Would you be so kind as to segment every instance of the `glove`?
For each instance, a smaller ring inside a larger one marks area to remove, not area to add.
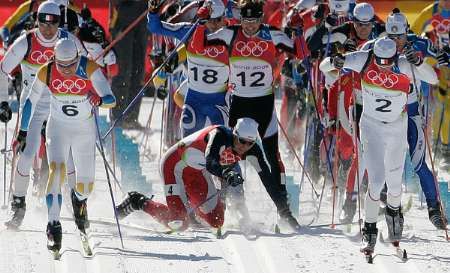
[[[80,14],[83,20],[83,21],[87,21],[92,18],[92,15],[90,10],[88,9],[90,8],[84,7],[85,8],[81,9]]]
[[[355,41],[352,39],[347,39],[344,43],[343,45],[346,52],[353,52],[357,50],[357,46]]]
[[[178,54],[175,54],[166,64],[164,67],[164,70],[168,73],[173,73],[173,71],[178,67],[179,57],[178,59]]]
[[[211,12],[211,7],[208,5],[204,6],[203,6],[198,9],[196,14],[197,14],[198,19],[203,20],[208,20],[210,18]],[[207,3],[206,1],[205,4]]]
[[[244,180],[239,173],[231,169],[225,169],[223,173],[223,177],[229,186],[235,187],[243,183]]]
[[[328,4],[319,4],[316,11],[313,16],[316,20],[322,20],[324,18],[325,14],[326,11],[328,6],[326,5]]]
[[[160,1],[158,0],[149,0],[148,3],[148,8],[150,13],[157,13],[159,11],[160,5]]]
[[[26,143],[27,131],[20,130],[17,136],[12,145],[12,146],[14,153],[21,152],[23,152],[26,146]]]
[[[8,103],[9,102],[4,101],[0,103],[0,121],[4,123],[6,123],[10,121],[12,117],[12,111]]]
[[[335,27],[338,25],[338,16],[336,14],[332,13],[333,14],[328,14],[326,18],[325,19],[325,27],[328,29]]]
[[[163,100],[168,96],[168,92],[166,88],[164,87],[166,86],[160,86],[157,90],[157,95],[158,99]]]
[[[344,55],[337,53],[331,60],[332,63],[335,68],[338,69],[338,70],[343,68],[345,61],[345,56],[342,56]]]
[[[421,64],[422,63],[422,59],[418,56],[415,49],[411,46],[407,46],[406,49],[405,54],[408,62],[412,64],[417,66]]]
[[[91,93],[88,95],[88,99],[92,106],[97,107],[95,106],[100,106],[102,104],[102,100],[101,97],[96,94]]]
[[[448,66],[449,64],[449,54],[447,52],[443,51],[442,51],[438,53],[437,57],[436,57],[440,66]]]

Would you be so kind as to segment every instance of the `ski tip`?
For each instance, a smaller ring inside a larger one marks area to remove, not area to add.
[[[404,249],[403,251],[402,258],[405,262],[408,258],[408,256],[406,250]]]

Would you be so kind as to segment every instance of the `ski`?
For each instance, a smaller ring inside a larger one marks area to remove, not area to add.
[[[89,241],[88,235],[86,232],[80,231],[80,237],[83,250],[85,258],[86,257],[92,257],[93,255],[92,249],[90,244]]]

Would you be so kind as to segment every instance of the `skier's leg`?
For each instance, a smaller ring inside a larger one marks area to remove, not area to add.
[[[197,174],[196,179],[189,179],[190,181],[185,181],[186,190],[189,194],[189,200],[192,207],[196,207],[200,205],[200,207],[196,210],[196,214],[204,220],[211,226],[215,228],[218,228],[222,226],[224,221],[224,205],[219,194],[217,194],[217,190],[211,175],[206,170]],[[212,198],[210,197],[215,194],[217,195]],[[209,197],[211,199],[205,202]]]
[[[382,123],[368,118],[362,117],[360,126],[362,147],[362,155],[367,169],[369,182],[368,189],[366,196],[365,211],[365,222],[370,223],[376,223],[378,217],[380,193],[385,181],[384,150],[384,143],[383,138],[384,128]]]
[[[386,151],[384,160],[386,167],[386,184],[388,189],[387,194],[387,203],[385,215],[389,234],[389,239],[393,241],[397,241],[401,239],[403,227],[403,216],[401,210],[402,180],[402,176],[404,169],[404,165],[407,148],[407,130],[408,122],[407,117],[401,117],[400,119],[389,124],[389,134],[386,134]]]
[[[206,116],[202,113],[202,104],[209,103],[207,100],[205,100],[201,93],[195,91],[191,89],[188,89],[183,107],[182,114],[181,122],[182,132],[183,138],[205,127]]]
[[[47,190],[46,201],[48,209],[48,223],[59,222],[61,204],[62,202],[61,185],[64,183],[66,174],[66,163],[70,148],[70,137],[64,134],[65,123],[50,119],[47,125],[47,150],[49,166],[49,177],[47,185]]]
[[[94,189],[95,173],[95,143],[96,135],[93,121],[89,120],[80,127],[78,135],[76,139],[72,141],[70,150],[75,168],[76,172],[76,180],[75,186],[71,191],[71,197],[75,222],[79,230],[84,232],[89,226],[87,206],[87,199]]]

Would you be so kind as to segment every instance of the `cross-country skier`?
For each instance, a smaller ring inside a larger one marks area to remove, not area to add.
[[[221,125],[211,125],[184,138],[170,148],[164,155],[160,165],[164,183],[166,205],[156,202],[138,192],[130,192],[128,197],[116,208],[120,217],[124,217],[136,210],[143,210],[164,225],[172,230],[185,230],[189,225],[189,218],[188,211],[190,210],[212,227],[218,229],[224,224],[224,207],[220,194],[213,183],[213,176],[221,178],[225,183],[221,187],[236,187],[243,183],[243,179],[235,168],[240,160],[246,159],[253,165],[264,185],[274,184],[269,164],[266,158],[259,135],[257,122],[250,118],[239,118],[233,130]]]
[[[257,121],[259,125],[258,130],[263,142],[264,150],[275,179],[273,184],[265,184],[266,189],[276,206],[282,220],[288,223],[290,227],[297,230],[299,226],[297,220],[293,217],[288,205],[286,186],[282,181],[282,173],[284,173],[284,167],[279,155],[278,144],[278,132],[274,104],[274,68],[278,66],[277,57],[280,52],[285,52],[299,59],[305,58],[309,53],[305,42],[302,36],[298,36],[293,40],[287,37],[286,33],[262,23],[263,9],[264,2],[259,0],[243,0],[239,2],[241,17],[241,24],[222,28],[216,32],[203,37],[200,32],[195,32],[194,41],[205,41],[205,46],[218,45],[225,46],[229,50],[230,73],[230,83],[232,90],[229,125],[234,127],[238,118],[249,117]]]
[[[36,113],[38,103],[45,94],[50,95],[50,102],[47,102],[47,108],[50,108],[46,131],[47,143],[47,153],[49,165],[49,177],[47,187],[46,201],[48,209],[48,218],[47,233],[49,249],[57,252],[61,247],[62,231],[59,219],[62,199],[61,187],[65,179],[69,152],[73,157],[74,165],[76,169],[76,184],[71,193],[75,222],[79,230],[84,233],[89,226],[87,215],[87,198],[93,190],[95,177],[95,152],[96,130],[93,114],[93,107],[111,108],[115,106],[115,99],[108,82],[98,65],[84,56],[80,56],[75,41],[68,39],[59,39],[55,46],[55,60],[43,65],[38,71],[29,94],[25,100],[16,147],[22,152],[27,145],[26,137],[30,127],[30,122]]]
[[[417,103],[417,95],[412,87],[412,73],[418,79],[433,84],[437,83],[437,77],[431,66],[425,63],[411,64],[404,55],[398,56],[396,44],[393,40],[386,37],[376,40],[372,49],[368,51],[359,51],[337,56],[332,59],[326,58],[321,64],[322,71],[345,68],[361,73],[361,81],[363,105],[363,111],[360,123],[360,137],[362,145],[362,152],[369,179],[369,186],[365,202],[365,221],[363,231],[363,238],[368,245],[361,250],[367,254],[372,254],[376,243],[377,231],[376,225],[378,216],[380,193],[386,181],[388,188],[387,205],[385,214],[389,233],[389,239],[394,242],[400,240],[403,227],[403,216],[401,210],[401,189],[403,168],[406,154],[408,120],[405,108]]]
[[[425,159],[427,146],[425,142],[423,127],[426,126],[424,117],[426,114],[423,110],[423,103],[420,99],[418,103],[409,105],[407,109],[408,115],[408,142],[412,165],[419,178],[421,187],[425,195],[428,208],[429,218],[433,225],[440,229],[445,229],[446,225],[445,220],[441,211],[438,199],[433,175],[428,167]],[[387,17],[386,24],[386,28],[387,36],[396,42],[397,50],[398,54],[404,55],[413,66],[421,64],[426,57],[436,57],[436,53],[429,39],[419,37],[414,34],[408,34],[408,23],[405,15],[396,9]],[[415,87],[419,92],[418,97],[423,98],[423,86],[427,83],[421,83],[420,78],[416,77]],[[362,47],[367,49],[373,46],[373,42],[369,42]],[[413,82],[413,77],[410,78]]]
[[[189,38],[186,43],[187,54],[188,74],[187,91],[183,107],[182,128],[184,138],[185,137],[211,124],[224,124],[227,122],[228,110],[226,99],[228,88],[228,77],[229,73],[228,60],[228,52],[224,46],[212,46],[202,49],[198,49],[193,38]],[[180,40],[187,34],[193,25],[190,23],[182,23],[174,24],[162,22],[158,13],[159,5],[159,1],[149,1],[151,8],[148,17],[148,30],[153,33],[176,38]],[[225,7],[222,0],[215,0],[211,1],[204,1],[203,5],[198,11],[198,17],[202,19],[206,19],[204,26],[199,26],[197,30],[212,33],[224,26],[225,26],[224,18]]]
[[[86,54],[79,40],[67,31],[57,28],[60,20],[60,8],[55,4],[51,2],[45,2],[39,6],[37,14],[38,27],[20,36],[9,48],[0,64],[0,77],[6,78],[9,73],[11,73],[16,66],[20,65],[22,76],[22,83],[23,89],[21,93],[20,104],[22,110],[38,70],[40,66],[51,60],[54,54],[53,49],[58,38],[68,38],[75,41],[79,50],[80,54]],[[10,221],[6,223],[8,227],[15,228],[20,226],[24,217],[26,208],[25,197],[27,192],[30,176],[30,171],[33,159],[41,144],[41,129],[44,122],[47,118],[49,112],[50,94],[44,94],[39,101],[35,103],[35,112],[30,122],[26,139],[28,145],[20,154],[15,172],[15,176],[13,197],[11,208],[13,215]],[[11,112],[5,98],[3,98],[0,107],[5,114]],[[69,164],[68,168],[69,178],[73,178],[74,173],[73,164]],[[1,90],[7,90],[7,86],[3,86]],[[7,95],[4,91],[0,95]],[[7,119],[1,121],[7,121],[11,118]],[[26,137],[22,135],[21,138]]]

